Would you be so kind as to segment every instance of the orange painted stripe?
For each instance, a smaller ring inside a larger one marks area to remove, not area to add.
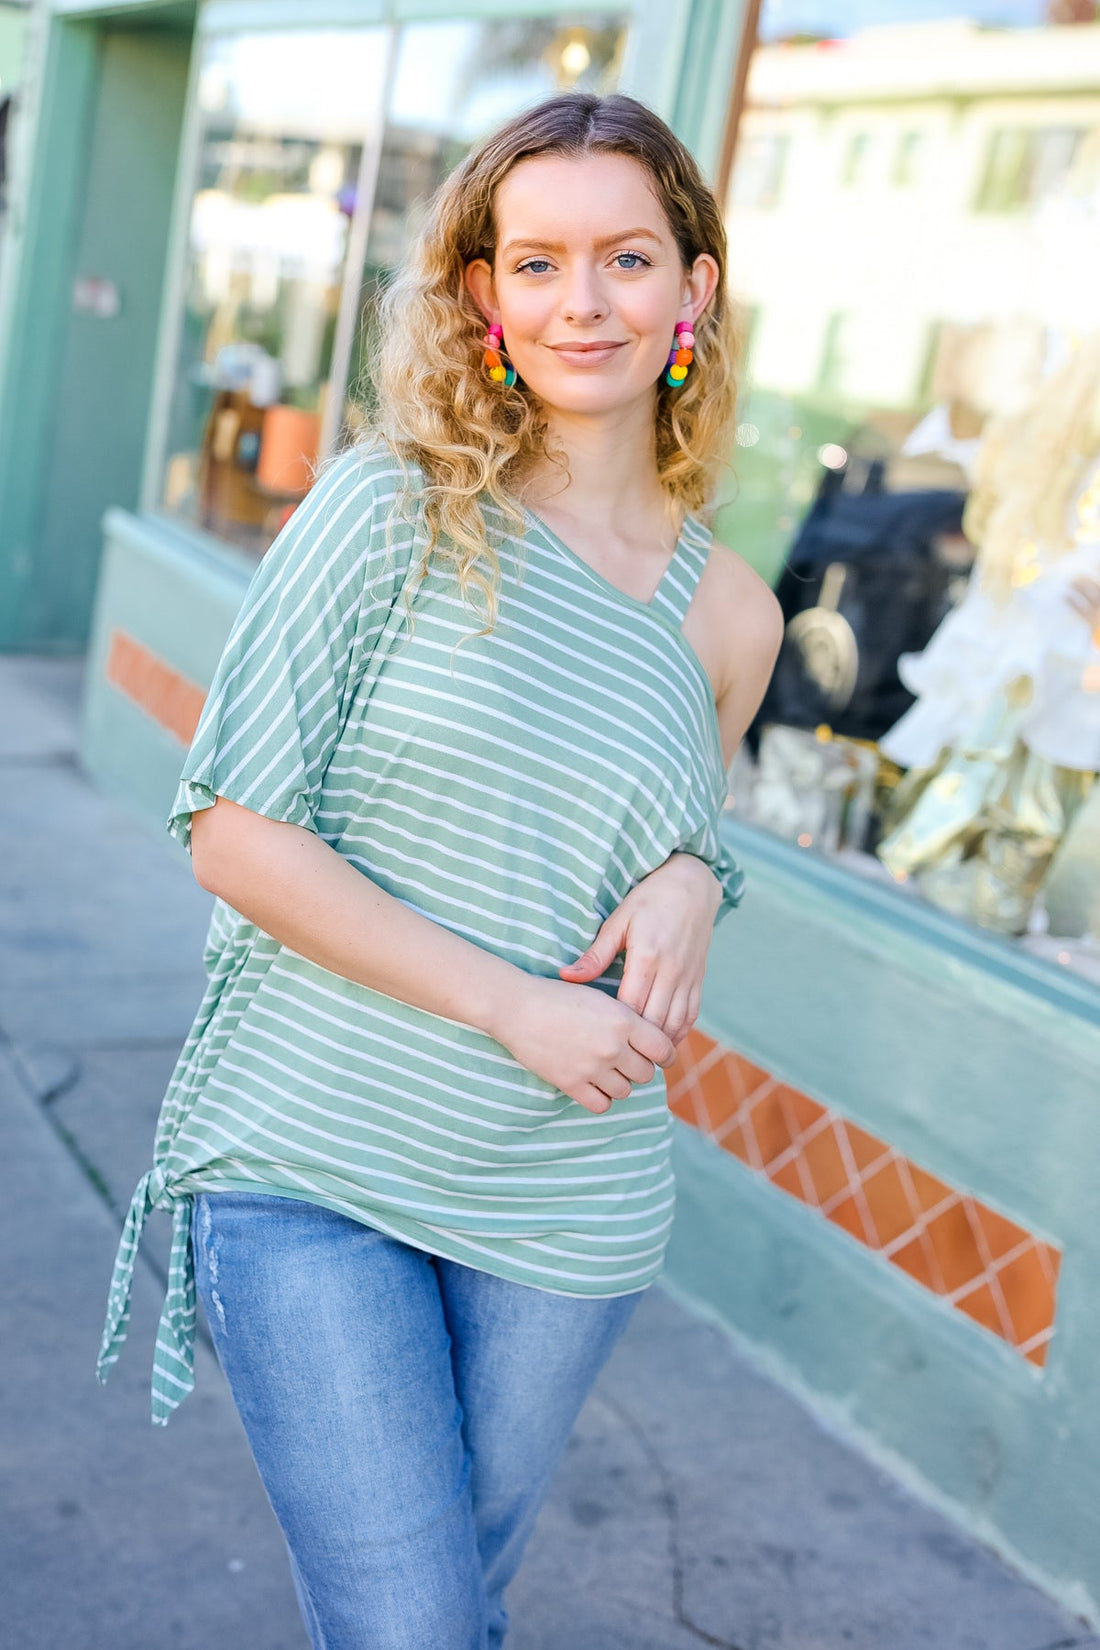
[[[206,697],[205,691],[175,670],[125,631],[115,628],[111,634],[105,673],[106,680],[170,733],[186,748],[191,743]]]
[[[891,1146],[697,1030],[680,1045],[678,1061],[667,1072],[670,1110],[777,1187],[810,1207],[1009,1344],[1035,1365],[1045,1364],[1054,1326],[1061,1250],[913,1163]]]

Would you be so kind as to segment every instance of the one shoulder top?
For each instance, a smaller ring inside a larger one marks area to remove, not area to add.
[[[169,833],[189,847],[191,815],[223,796],[274,819],[306,827],[406,905],[523,969],[549,978],[584,951],[625,894],[676,850],[692,851],[713,867],[724,888],[719,915],[739,901],[743,879],[717,832],[727,782],[711,685],[679,628],[708,554],[710,533],[689,517],[659,588],[648,604],[619,591],[528,513],[525,534],[503,541],[498,624],[484,636],[445,564],[412,579],[426,542],[400,501],[417,485],[386,448],[347,453],[318,482],[256,569],[218,665],[168,819]],[[151,1168],[135,1189],[115,1264],[98,1371],[104,1380],[125,1336],[135,1252],[150,1209],[175,1213],[168,1288],[153,1366],[153,1420],[162,1423],[191,1388],[195,1298],[189,1235],[193,1193],[260,1189],[338,1210],[419,1248],[522,1283],[568,1294],[606,1296],[642,1290],[659,1271],[673,1213],[670,1124],[663,1073],[595,1116],[528,1070],[488,1034],[356,984],[296,954],[217,899],[204,951],[209,982],[163,1099]],[[614,994],[623,966],[620,958],[595,985]],[[412,599],[412,633],[400,595],[406,582]]]

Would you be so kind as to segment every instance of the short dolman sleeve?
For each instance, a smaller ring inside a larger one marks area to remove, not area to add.
[[[388,522],[403,483],[401,469],[391,456],[352,450],[325,471],[266,553],[250,582],[219,661],[183,769],[167,823],[168,833],[190,850],[192,813],[211,807],[219,795],[272,819],[312,829],[324,774],[342,731],[355,684],[390,613],[406,569],[392,545]]]

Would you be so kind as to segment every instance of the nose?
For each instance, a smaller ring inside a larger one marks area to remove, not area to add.
[[[592,270],[581,267],[575,270],[563,303],[562,314],[564,319],[574,325],[594,325],[606,318],[610,306],[600,290]]]

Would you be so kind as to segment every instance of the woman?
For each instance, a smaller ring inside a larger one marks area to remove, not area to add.
[[[314,1645],[333,1650],[478,1650],[504,1640],[504,1594],[581,1401],[661,1262],[673,1209],[663,1068],[694,1020],[713,922],[740,897],[741,878],[716,834],[728,762],[759,702],[779,644],[778,606],[762,582],[693,518],[731,444],[733,329],[722,288],[724,240],[718,209],[689,155],[658,118],[628,98],[565,94],[518,118],[471,155],[439,193],[421,241],[381,308],[378,437],[328,470],[259,567],[221,659],[168,823],[217,901],[207,945],[210,984],[164,1101],[152,1169],[137,1189],[119,1252],[101,1358],[105,1374],[124,1334],[133,1254],[149,1207],[175,1209],[175,1244],[154,1372],[154,1418],[163,1421],[190,1387],[195,1271],[212,1335],[289,1547],[301,1608]]]

